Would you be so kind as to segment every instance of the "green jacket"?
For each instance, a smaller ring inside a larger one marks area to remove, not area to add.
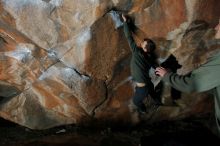
[[[202,65],[198,68],[192,71],[190,74],[181,76],[182,75],[178,75],[175,73],[169,73],[164,76],[163,81],[167,82],[173,87],[180,91],[189,93],[192,92],[201,92],[211,90],[213,91],[215,99],[214,98],[215,104],[215,112],[218,129],[219,133],[220,131],[220,124],[219,126],[220,118],[220,52],[213,56],[208,59],[207,63],[206,63]]]
[[[132,52],[132,56],[130,66],[131,70],[131,74],[134,80],[135,81],[141,83],[146,83],[146,84],[150,82],[151,80],[149,76],[149,71],[151,67],[154,63],[153,56],[152,58],[151,54],[145,55],[143,49],[138,47],[135,42],[132,36],[131,32],[127,23],[124,23],[124,33],[126,37]]]

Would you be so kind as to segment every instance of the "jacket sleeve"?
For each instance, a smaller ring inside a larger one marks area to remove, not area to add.
[[[194,92],[195,90],[194,79],[193,74],[189,73],[191,74],[183,75],[179,75],[175,73],[168,73],[164,76],[163,81],[167,82],[174,88],[180,91],[190,93],[190,92]]]
[[[135,52],[137,50],[137,46],[133,38],[130,30],[127,23],[125,21],[124,26],[124,33],[126,38],[128,42],[132,52]]]

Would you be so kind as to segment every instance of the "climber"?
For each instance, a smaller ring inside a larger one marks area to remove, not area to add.
[[[179,75],[175,73],[169,71],[162,67],[157,67],[155,71],[157,75],[161,76],[163,80],[163,81],[167,82],[173,87],[180,91],[189,93],[192,92],[202,92],[210,90],[212,90],[215,98],[214,97],[215,109],[215,114],[217,126],[218,131],[220,136],[220,76],[219,78],[220,72],[220,54],[219,50],[220,48],[218,48],[214,53],[216,54],[211,56],[205,64],[203,64],[198,68],[186,75]],[[215,37],[217,44],[220,42],[220,19],[218,24],[215,29],[216,31]]]
[[[133,78],[136,83],[135,92],[133,99],[133,102],[137,107],[138,112],[142,113],[146,113],[146,107],[143,101],[149,94],[155,101],[155,104],[159,103],[155,98],[155,94],[153,82],[152,84],[151,79],[149,76],[149,71],[151,67],[156,68],[157,64],[154,57],[153,53],[156,48],[155,44],[152,40],[147,38],[143,40],[143,41],[140,45],[140,47],[136,45],[136,44],[132,36],[129,26],[128,19],[130,23],[130,19],[123,14],[122,13],[122,17],[124,24],[124,33],[128,41],[130,48],[131,48],[132,56],[130,65],[131,69],[131,74]]]

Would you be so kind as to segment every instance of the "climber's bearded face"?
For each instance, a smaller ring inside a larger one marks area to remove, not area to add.
[[[216,33],[215,37],[216,39],[220,39],[220,21],[219,19],[219,24],[215,27]]]
[[[148,45],[147,41],[143,41],[141,44],[141,48],[142,48],[144,52],[149,52],[148,48],[147,44]]]

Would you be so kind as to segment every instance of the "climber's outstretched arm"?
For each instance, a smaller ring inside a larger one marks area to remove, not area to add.
[[[132,51],[133,52],[137,50],[137,46],[134,40],[128,25],[127,20],[128,20],[127,17],[126,18],[123,14],[122,16],[124,23],[124,33],[126,37],[130,47]]]

